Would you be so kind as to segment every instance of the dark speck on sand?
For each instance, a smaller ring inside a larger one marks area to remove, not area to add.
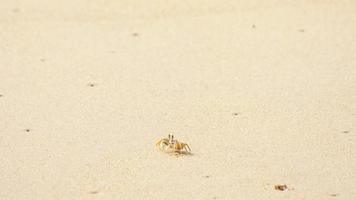
[[[89,191],[90,194],[96,194],[100,192],[97,190],[92,190],[94,191]]]

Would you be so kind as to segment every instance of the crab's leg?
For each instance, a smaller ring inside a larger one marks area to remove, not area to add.
[[[190,153],[191,150],[188,144],[184,144],[184,148],[187,150],[188,148]]]

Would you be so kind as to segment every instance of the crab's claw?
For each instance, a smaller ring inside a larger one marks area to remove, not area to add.
[[[159,140],[158,140],[155,145],[155,146],[159,146],[162,140],[163,139]]]

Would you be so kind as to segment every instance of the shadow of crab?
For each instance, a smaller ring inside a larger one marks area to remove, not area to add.
[[[177,157],[186,156],[193,156],[194,154],[190,152],[184,151],[180,152],[170,152],[169,155]]]

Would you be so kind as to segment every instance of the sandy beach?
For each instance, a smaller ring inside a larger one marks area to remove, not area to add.
[[[17,1],[3,0],[0,4],[0,200],[58,200],[95,199],[106,200],[153,199],[186,200],[190,199],[299,200],[333,199],[356,200],[356,1],[321,0],[281,1],[274,0],[258,1],[243,0],[239,1],[199,0],[182,1],[104,0],[99,1],[81,0],[37,0]],[[188,143],[192,150],[191,155],[174,156],[161,152],[154,147],[155,141],[173,133],[178,140]],[[274,189],[277,184],[285,184],[289,189],[282,191]]]

